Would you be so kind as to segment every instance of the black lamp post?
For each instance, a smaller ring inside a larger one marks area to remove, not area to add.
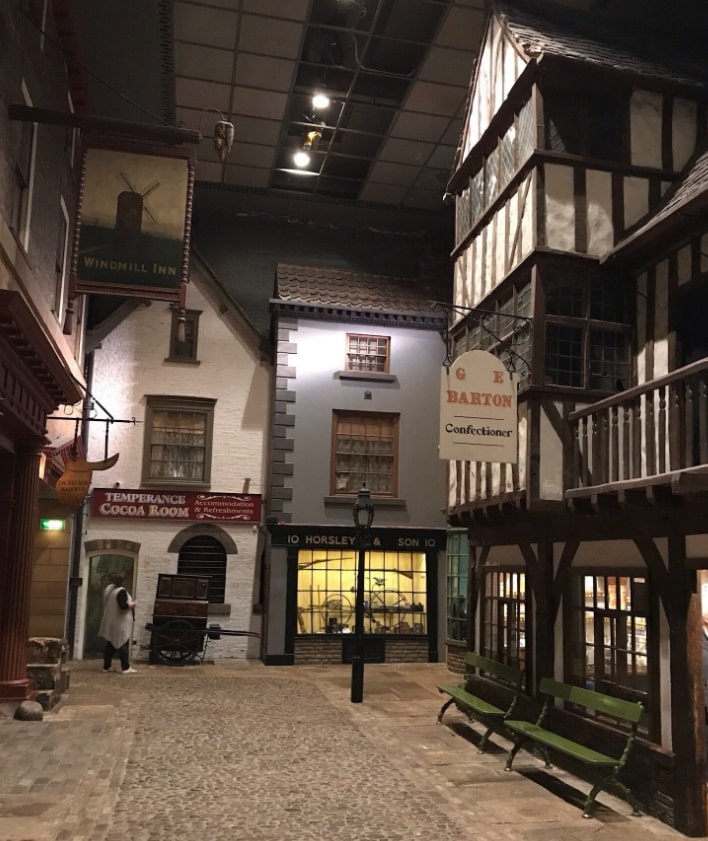
[[[364,593],[365,563],[366,549],[370,547],[370,531],[374,516],[374,509],[371,499],[369,490],[363,487],[359,492],[353,507],[353,516],[356,532],[356,538],[358,549],[358,561],[355,602],[354,650],[352,660],[351,703],[361,703],[363,699],[364,655]]]

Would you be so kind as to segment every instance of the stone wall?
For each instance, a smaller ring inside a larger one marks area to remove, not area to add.
[[[27,651],[27,675],[36,688],[36,700],[40,703],[44,710],[49,710],[56,706],[69,688],[70,676],[68,664],[68,646],[66,640],[50,637],[33,637],[28,640]]]

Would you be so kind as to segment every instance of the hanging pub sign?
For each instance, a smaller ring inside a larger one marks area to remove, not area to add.
[[[513,376],[496,356],[485,351],[475,350],[460,355],[449,368],[444,366],[441,371],[439,455],[441,459],[503,463],[516,463],[518,456],[518,428],[516,386]]]
[[[169,147],[111,148],[93,145],[84,149],[82,177],[79,196],[76,244],[72,260],[72,296],[83,293],[128,296],[181,302],[180,289],[187,280],[194,174],[194,159],[191,151]]]
[[[77,509],[81,504],[87,495],[91,484],[93,471],[100,471],[109,469],[117,463],[120,454],[116,454],[100,462],[90,462],[82,458],[73,458],[68,461],[61,476],[57,481],[55,487],[55,492],[58,500],[72,510]]]

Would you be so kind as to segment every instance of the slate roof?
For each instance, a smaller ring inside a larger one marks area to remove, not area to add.
[[[369,274],[319,266],[302,266],[280,263],[276,270],[275,300],[294,304],[358,311],[432,315],[431,301],[450,300],[451,282]]]
[[[708,79],[708,66],[703,53],[682,40],[679,49],[673,49],[666,32],[658,32],[649,26],[643,27],[636,21],[622,25],[599,13],[594,15],[572,9],[556,7],[551,11],[547,2],[544,7],[530,0],[521,7],[498,0],[493,7],[508,27],[511,34],[529,57],[538,59],[544,55],[558,56],[617,70],[688,85],[692,87],[703,85]]]

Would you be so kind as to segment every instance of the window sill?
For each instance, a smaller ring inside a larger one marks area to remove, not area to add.
[[[176,357],[165,357],[163,361],[167,363],[185,364],[189,365],[198,366],[201,364],[200,360],[188,359]]]
[[[396,497],[380,497],[373,495],[371,497],[371,503],[376,507],[406,508],[406,503],[405,499]],[[335,496],[325,496],[324,501],[325,505],[352,507],[357,498],[356,495],[337,495]]]
[[[342,370],[334,372],[334,377],[343,380],[348,380],[370,382],[387,382],[385,383],[397,382],[396,375],[387,373],[358,371],[347,371]]]

